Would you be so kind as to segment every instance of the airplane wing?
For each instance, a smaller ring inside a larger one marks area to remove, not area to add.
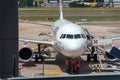
[[[78,22],[75,24],[80,25],[84,25],[89,23],[87,22]]]
[[[53,46],[53,42],[51,41],[52,42],[48,41],[40,40],[28,39],[19,39],[19,41],[21,41],[25,43],[31,43],[42,44],[50,46]]]
[[[116,36],[112,37],[108,37],[107,39],[116,40],[120,40],[120,36]]]
[[[22,23],[27,23],[39,25],[50,26],[51,28],[52,24],[44,23],[31,21],[19,21]]]

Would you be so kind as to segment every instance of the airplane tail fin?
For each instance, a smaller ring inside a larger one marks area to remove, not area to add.
[[[60,19],[63,19],[63,8],[62,10],[63,6],[63,0],[59,0],[59,4],[60,12]]]

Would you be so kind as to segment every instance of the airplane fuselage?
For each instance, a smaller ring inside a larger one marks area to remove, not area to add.
[[[52,27],[54,34],[55,38],[54,41],[54,48],[59,52],[68,57],[74,57],[72,58],[80,56],[86,49],[87,47],[87,38],[83,29],[78,25],[64,19],[60,19],[56,21]]]

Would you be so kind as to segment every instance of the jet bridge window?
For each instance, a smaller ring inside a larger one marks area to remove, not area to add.
[[[67,38],[72,39],[73,39],[73,35],[69,34],[67,34]]]
[[[77,39],[81,38],[80,34],[76,34],[75,36],[74,34],[75,39]]]

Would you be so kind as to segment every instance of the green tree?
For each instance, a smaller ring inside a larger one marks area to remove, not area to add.
[[[33,7],[33,0],[27,0],[27,6],[29,7]]]
[[[40,8],[44,2],[43,0],[39,0]]]
[[[23,7],[27,6],[27,2],[26,4],[27,0],[19,0],[19,7]]]
[[[45,2],[42,0],[34,0],[34,7],[41,7],[41,5]]]
[[[33,0],[19,0],[19,7],[32,7],[33,5]]]

